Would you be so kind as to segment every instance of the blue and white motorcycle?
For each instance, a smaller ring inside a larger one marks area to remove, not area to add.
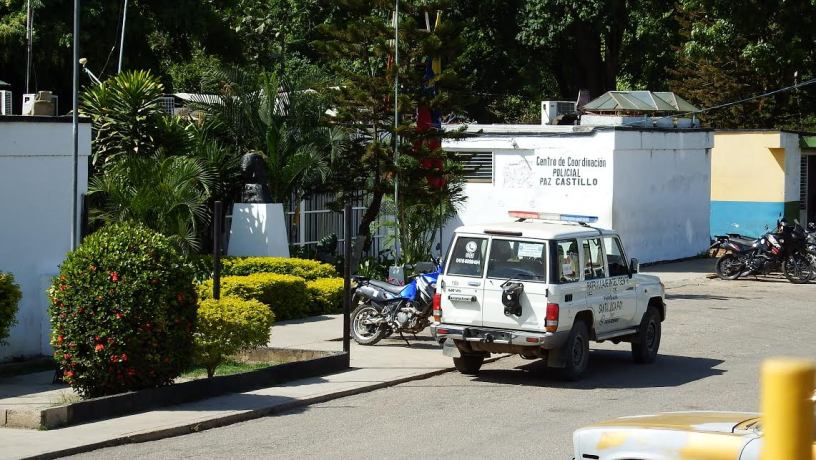
[[[352,277],[356,284],[353,293],[354,299],[357,305],[351,314],[350,323],[351,335],[358,344],[365,345],[372,345],[396,332],[405,340],[404,333],[416,334],[429,326],[433,307],[433,299],[436,289],[436,283],[442,270],[440,260],[434,260],[433,264],[417,264],[416,270],[420,273],[412,277],[409,283],[404,286],[396,286],[383,281],[373,280],[358,276]]]

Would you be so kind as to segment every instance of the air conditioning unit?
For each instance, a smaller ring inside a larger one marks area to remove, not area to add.
[[[28,115],[55,116],[59,113],[58,106],[58,96],[52,95],[50,91],[40,91],[35,94],[24,94],[23,96],[22,115]]]
[[[0,90],[0,115],[12,115],[12,92],[5,90]]]
[[[560,115],[564,115],[574,113],[576,110],[576,102],[570,101],[543,101],[541,104],[542,124],[556,124],[556,118]]]

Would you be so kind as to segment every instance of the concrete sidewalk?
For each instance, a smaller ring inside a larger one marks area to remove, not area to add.
[[[52,458],[122,443],[148,441],[192,432],[301,408],[319,402],[394,385],[415,379],[426,378],[450,370],[452,366],[450,358],[442,356],[441,350],[426,331],[415,338],[409,337],[410,347],[400,337],[387,339],[374,346],[360,346],[352,342],[350,371],[318,378],[300,380],[277,386],[245,393],[231,394],[196,402],[128,416],[49,431],[0,428],[0,459],[37,457]],[[340,351],[342,347],[342,315],[331,315],[279,323],[273,327],[269,347]],[[687,261],[643,267],[643,273],[659,275],[669,289],[698,282],[710,274],[713,267],[713,259],[695,259]],[[13,397],[26,398],[19,379],[0,378],[0,397],[14,385]],[[55,391],[46,383],[40,382],[37,391]]]

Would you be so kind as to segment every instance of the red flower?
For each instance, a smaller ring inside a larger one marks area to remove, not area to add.
[[[108,344],[113,344],[115,340],[113,337],[109,337],[107,340]]]
[[[96,335],[98,336],[95,336],[95,341],[99,342],[100,341],[102,340],[100,336]]]
[[[128,358],[126,353],[122,353],[120,357],[122,362],[126,362]]]
[[[113,282],[118,282],[119,280],[119,274],[116,272],[114,271],[110,273],[110,280]]]
[[[62,284],[58,286],[60,291],[65,291],[67,289],[67,285]]]
[[[121,319],[125,316],[120,312],[117,312],[115,315],[117,319]]]
[[[110,357],[110,361],[113,363],[115,363],[119,361],[119,357],[115,354]]]
[[[95,347],[95,351],[100,352],[100,351],[104,350],[105,346],[102,344],[97,344]]]
[[[72,357],[73,356],[69,353],[65,353],[63,356],[63,359],[66,360],[66,361],[71,359]]]
[[[69,379],[74,377],[75,373],[73,371],[69,370],[64,372],[64,377]]]
[[[62,344],[64,340],[64,336],[62,335],[58,335],[57,340],[56,338],[56,342],[59,346],[60,345]]]

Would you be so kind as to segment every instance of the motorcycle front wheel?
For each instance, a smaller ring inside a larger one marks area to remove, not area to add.
[[[790,283],[801,284],[808,283],[811,278],[813,270],[809,259],[805,256],[799,253],[795,253],[788,257],[783,263],[783,273]]]
[[[740,276],[744,264],[733,254],[726,254],[718,259],[715,266],[715,272],[718,277],[724,280],[735,280]]]
[[[374,345],[386,336],[387,330],[382,325],[379,320],[381,316],[380,312],[370,304],[361,302],[351,313],[350,323],[351,335],[358,344],[365,345]]]

